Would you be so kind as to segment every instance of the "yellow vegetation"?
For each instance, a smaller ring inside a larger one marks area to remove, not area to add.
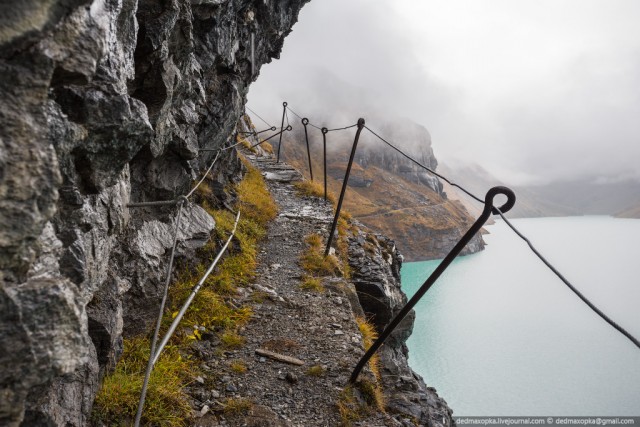
[[[348,386],[343,389],[339,396],[337,406],[341,419],[340,425],[344,427],[351,427],[353,423],[361,420],[376,411],[385,412],[383,395],[379,387],[366,380],[360,380],[353,386]]]
[[[320,198],[324,198],[324,185],[316,181],[303,180],[295,183],[294,185],[299,195],[316,197]],[[336,202],[336,197],[334,193],[328,189],[327,192],[327,199],[330,203],[335,204]]]
[[[100,391],[95,400],[93,417],[108,425],[125,425],[135,417],[149,354],[149,341],[142,336],[124,341],[124,351],[120,362],[113,373],[105,377]],[[143,420],[144,425],[183,426],[191,411],[183,387],[186,383],[190,382],[194,374],[194,365],[192,361],[181,356],[176,347],[168,346],[157,362],[150,378]]]
[[[260,172],[245,162],[247,172],[243,180],[236,187],[241,215],[234,241],[223,259],[197,295],[182,321],[183,325],[197,325],[218,333],[224,348],[235,348],[244,344],[244,339],[236,332],[250,319],[252,312],[250,307],[236,307],[228,301],[228,295],[234,295],[238,286],[246,284],[254,277],[256,265],[257,243],[265,235],[267,223],[277,215],[277,207],[268,190]],[[143,419],[144,425],[182,426],[187,424],[191,411],[187,397],[182,390],[198,373],[195,357],[190,350],[191,343],[202,338],[197,328],[191,333],[179,332],[173,337],[156,364],[151,375]],[[149,353],[148,337],[135,337],[124,341],[125,350],[114,371],[106,376],[95,401],[93,417],[108,425],[126,424],[135,414]],[[220,248],[220,242],[227,239],[233,227],[235,215],[223,209],[212,209],[206,200],[212,196],[212,191],[204,181],[197,192],[204,201],[203,206],[216,220],[215,238],[198,252],[204,263],[190,268],[184,268],[178,275],[178,279],[171,285],[169,309],[163,318],[162,331],[166,330],[177,312]],[[238,413],[251,406],[250,402],[236,399],[228,403],[226,411]],[[236,372],[241,369],[240,365],[230,366]]]
[[[309,276],[304,276],[302,283],[300,287],[304,290],[306,290],[318,293],[324,292],[324,286],[323,286],[320,278]]]
[[[318,377],[324,375],[325,371],[323,367],[319,365],[315,365],[311,367],[306,371],[306,374],[310,376],[314,376]]]
[[[224,411],[225,415],[230,416],[246,415],[251,409],[253,405],[249,399],[241,398],[228,398],[225,402],[224,407]]]
[[[342,276],[339,260],[333,255],[324,256],[324,250],[322,238],[319,234],[312,234],[304,238],[307,246],[301,257],[301,265],[304,270],[315,275],[326,276],[330,275],[337,276]]]
[[[247,367],[245,363],[241,360],[235,360],[230,363],[230,369],[234,372],[238,374],[243,374],[247,372]]]

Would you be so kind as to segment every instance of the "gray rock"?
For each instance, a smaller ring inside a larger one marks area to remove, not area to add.
[[[249,32],[256,30],[256,68],[276,58],[305,0],[259,4],[251,28],[236,17],[247,4],[239,0],[179,0],[168,2],[117,0],[32,0],[1,3],[0,73],[0,277],[0,425],[87,426],[99,378],[115,364],[122,351],[123,334],[145,333],[157,314],[175,216],[171,208],[127,209],[129,201],[169,200],[188,191],[216,154],[199,154],[199,147],[217,148],[229,140],[243,111],[249,84],[255,79],[248,56]],[[177,256],[190,257],[206,242],[215,224],[207,212],[193,205],[185,208]],[[244,171],[233,150],[222,154],[210,174],[209,187],[222,206],[234,201],[227,189]]]
[[[452,411],[443,399],[439,397],[434,389],[428,388],[420,376],[413,372],[408,363],[409,352],[405,342],[412,333],[416,313],[412,310],[402,321],[379,350],[383,385],[387,399],[387,408],[390,412],[407,416],[419,421],[420,425],[448,426],[455,425],[452,416]],[[372,319],[379,334],[406,303],[408,299],[400,287],[400,273],[402,258],[392,241],[385,236],[375,235],[375,239],[378,243],[374,250],[365,251],[364,246],[366,240],[365,231],[361,230],[357,236],[353,236],[349,241],[349,261],[352,272],[352,281],[356,288],[357,297],[366,317]],[[420,396],[427,397],[421,400]]]

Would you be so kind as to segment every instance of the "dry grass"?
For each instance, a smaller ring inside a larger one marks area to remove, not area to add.
[[[274,150],[272,145],[268,142],[263,142],[260,146],[266,153],[270,154],[274,154]]]
[[[220,337],[222,343],[225,348],[232,349],[238,348],[242,347],[245,343],[245,338],[239,335],[232,330],[227,330],[229,331],[224,332]]]
[[[324,250],[322,237],[317,234],[311,234],[304,239],[307,246],[301,257],[301,267],[306,271],[317,276],[342,276],[342,272],[339,261],[334,255],[324,256]]]
[[[248,369],[244,361],[240,360],[232,360],[229,366],[232,372],[239,374],[243,374],[247,372]]]
[[[236,187],[241,215],[234,241],[225,257],[197,295],[182,321],[183,325],[198,325],[219,333],[222,344],[225,348],[235,348],[244,345],[244,339],[236,332],[250,319],[252,312],[250,307],[236,307],[228,302],[229,296],[235,294],[237,287],[247,283],[255,274],[258,241],[265,235],[267,223],[277,215],[277,207],[271,196],[259,171],[247,164],[247,172],[244,178]],[[151,376],[143,420],[144,425],[183,426],[188,424],[191,414],[191,408],[183,388],[198,374],[196,359],[190,350],[193,341],[200,339],[200,331],[196,329],[191,333],[181,331],[173,337],[157,363]],[[124,341],[125,350],[114,371],[105,377],[94,406],[93,419],[107,425],[123,425],[135,416],[146,364],[149,356],[149,345],[147,337],[136,337]],[[204,263],[181,271],[170,289],[170,304],[163,318],[162,329],[166,331],[174,316],[219,250],[221,241],[226,240],[233,227],[235,216],[226,210],[211,208],[208,200],[212,195],[212,190],[204,181],[199,190],[199,194],[204,201],[203,206],[215,219],[217,224],[214,237],[198,254]],[[230,413],[238,413],[251,406],[250,402],[235,400],[228,405]],[[236,365],[232,370],[241,370],[240,365]]]
[[[366,319],[360,316],[356,316],[356,322],[357,324],[363,339],[363,345],[366,351],[368,350],[378,337],[378,334],[376,330],[374,325]],[[369,366],[374,375],[379,382],[381,379],[379,366],[380,364],[380,359],[378,354],[376,352],[371,358],[369,362]]]
[[[300,284],[301,289],[313,292],[320,293],[324,292],[325,289],[320,278],[309,276],[304,276],[303,280],[301,286]]]
[[[125,340],[123,355],[114,372],[104,378],[101,390],[96,397],[92,417],[108,425],[121,425],[134,418],[136,413],[149,353],[149,343],[144,337]],[[186,395],[183,391],[183,386],[192,380],[194,373],[194,365],[192,361],[182,357],[175,347],[169,346],[158,360],[150,378],[142,421],[144,425],[184,426],[191,413],[191,409]]]
[[[236,142],[240,144],[245,148],[254,153],[257,151],[255,147],[252,147],[252,145],[244,135],[240,133],[239,132],[236,136]]]
[[[379,387],[372,383],[365,380],[360,380],[353,386],[347,386],[340,394],[338,399],[337,406],[341,420],[340,426],[348,427],[377,411],[381,412],[385,412],[384,403],[384,398]]]
[[[324,185],[316,181],[312,181],[304,179],[306,180],[299,181],[294,184],[298,194],[302,196],[324,198]],[[336,197],[334,193],[327,188],[327,200],[331,203],[335,205],[336,201]]]
[[[309,376],[319,377],[324,375],[325,371],[323,367],[319,365],[314,365],[307,370],[306,373]]]
[[[243,398],[227,398],[224,404],[224,414],[227,416],[234,416],[247,415],[253,406],[251,400]]]

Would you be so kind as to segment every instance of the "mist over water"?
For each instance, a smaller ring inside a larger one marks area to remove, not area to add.
[[[456,260],[417,306],[416,326],[409,340],[410,364],[450,405],[457,415],[583,415],[636,416],[640,414],[640,351],[623,336],[604,322],[559,281],[502,222],[488,227],[486,251]],[[593,217],[518,219],[513,221],[572,283],[614,320],[636,336],[640,336],[640,264],[637,250],[640,239],[640,220]],[[405,263],[402,269],[402,287],[410,297],[440,261]]]

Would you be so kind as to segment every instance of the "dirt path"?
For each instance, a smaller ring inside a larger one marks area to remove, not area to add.
[[[205,415],[197,425],[300,426],[336,426],[340,424],[340,418],[336,404],[352,370],[363,353],[362,338],[355,321],[348,297],[342,292],[339,279],[325,280],[325,292],[319,293],[301,289],[303,271],[298,263],[305,246],[304,237],[316,231],[326,238],[333,217],[332,208],[320,199],[313,197],[299,197],[292,183],[301,179],[300,173],[284,163],[277,164],[272,158],[247,156],[250,161],[263,172],[271,192],[279,207],[279,214],[269,227],[267,237],[261,245],[258,261],[257,280],[252,286],[253,299],[259,299],[254,306],[254,318],[241,333],[246,339],[246,345],[238,350],[225,352],[219,360],[211,361],[210,365],[246,365],[246,373],[228,371],[217,383],[211,400],[221,402],[229,398],[250,400],[253,404],[248,416],[228,417],[224,424],[214,424],[214,418]],[[255,353],[260,348],[298,359],[304,363],[300,366],[275,360]],[[386,424],[380,414],[378,419],[370,419],[356,425],[381,426]]]

